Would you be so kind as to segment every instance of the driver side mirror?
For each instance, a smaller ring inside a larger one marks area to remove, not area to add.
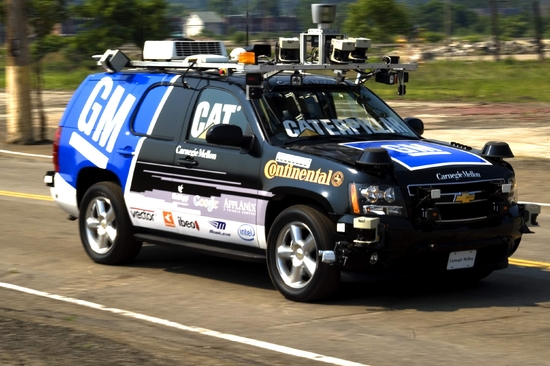
[[[422,120],[418,118],[414,117],[409,117],[404,119],[405,123],[416,133],[421,136],[424,132],[424,125]]]
[[[213,126],[209,128],[206,134],[206,141],[211,144],[231,146],[240,148],[244,150],[244,152],[248,152],[252,147],[255,139],[254,135],[243,135],[242,131],[240,127],[236,125],[226,124],[219,124]]]

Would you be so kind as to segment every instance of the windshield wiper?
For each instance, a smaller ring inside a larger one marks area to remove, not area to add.
[[[284,145],[288,145],[300,142],[309,141],[313,141],[317,142],[320,140],[326,140],[330,141],[339,140],[364,140],[364,136],[358,135],[316,135],[312,136],[293,137],[289,139],[284,142]]]

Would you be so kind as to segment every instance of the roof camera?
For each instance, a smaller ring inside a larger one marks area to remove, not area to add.
[[[336,15],[336,4],[311,4],[312,19],[313,23],[318,24],[321,28],[321,24],[329,24],[334,23]]]

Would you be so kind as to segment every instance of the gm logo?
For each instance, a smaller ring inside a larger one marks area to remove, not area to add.
[[[123,99],[126,90],[120,85],[113,89],[113,80],[109,77],[103,77],[95,86],[87,99],[79,117],[77,126],[80,133],[74,131],[70,138],[69,144],[91,162],[101,168],[106,168],[109,158],[104,152],[111,153],[120,132],[121,128],[129,113],[136,99],[133,95],[129,94]]]
[[[254,240],[255,236],[255,231],[253,227],[248,224],[244,224],[240,226],[238,230],[238,234],[240,238],[246,241],[250,241]]]

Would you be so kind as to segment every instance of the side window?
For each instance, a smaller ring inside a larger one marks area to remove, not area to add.
[[[212,126],[218,124],[232,124],[241,127],[243,133],[247,131],[248,122],[246,118],[241,105],[237,98],[232,94],[226,91],[218,89],[210,88],[202,91],[199,97],[193,114],[191,118],[191,124],[188,139],[194,142],[200,142],[205,140],[206,136],[206,131]]]
[[[173,140],[179,137],[184,120],[186,110],[185,106],[190,97],[190,92],[182,87],[172,86],[157,86],[149,91],[141,104],[134,120],[133,129],[137,134],[142,134],[157,138],[169,140]]]

